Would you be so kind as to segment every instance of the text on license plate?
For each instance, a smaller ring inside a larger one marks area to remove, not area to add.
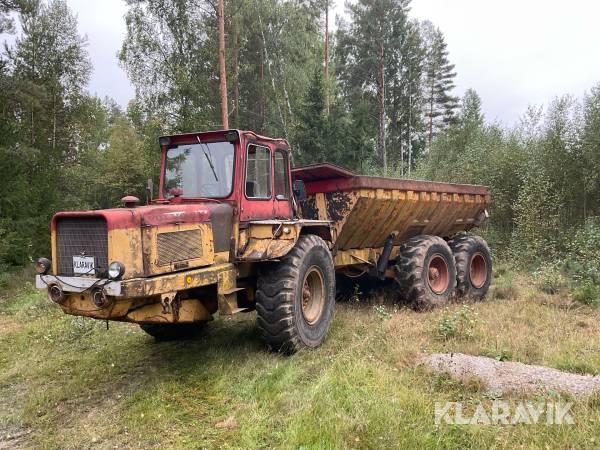
[[[95,258],[90,256],[73,256],[73,270],[75,274],[87,274],[94,275],[95,269]]]

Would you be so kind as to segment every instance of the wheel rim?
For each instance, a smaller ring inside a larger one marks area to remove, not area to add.
[[[313,266],[308,269],[304,278],[302,290],[302,313],[307,323],[312,325],[318,321],[321,315],[325,302],[325,294],[324,279],[321,271],[317,266]]]
[[[444,257],[440,254],[434,254],[430,259],[428,267],[428,284],[431,290],[436,294],[441,294],[447,290],[449,283],[449,272],[448,265]]]
[[[487,280],[487,263],[483,254],[478,252],[479,253],[475,253],[471,259],[469,270],[469,274],[472,286],[477,289],[481,288]]]

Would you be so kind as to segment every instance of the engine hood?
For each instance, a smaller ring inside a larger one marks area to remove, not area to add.
[[[211,223],[213,231],[214,247],[216,252],[229,250],[233,214],[233,205],[226,203],[200,202],[202,203],[184,204],[154,205],[142,206],[134,208],[119,208],[99,210],[64,212],[56,213],[52,220],[52,231],[56,230],[56,221],[62,217],[102,217],[106,219],[108,231],[124,229],[135,229],[180,224]]]

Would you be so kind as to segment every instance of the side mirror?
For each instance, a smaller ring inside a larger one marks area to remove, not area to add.
[[[295,197],[298,201],[301,201],[306,200],[307,196],[304,181],[302,180],[294,180],[293,185],[293,193]]]

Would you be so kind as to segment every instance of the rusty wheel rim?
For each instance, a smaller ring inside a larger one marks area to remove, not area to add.
[[[487,280],[487,263],[482,253],[479,252],[474,254],[471,260],[469,268],[469,274],[472,286],[477,289],[481,288]]]
[[[448,265],[444,257],[440,254],[434,254],[430,259],[428,266],[428,284],[431,290],[436,294],[441,294],[447,290],[449,283],[449,272]]]
[[[306,273],[302,286],[302,313],[307,323],[312,325],[318,321],[322,313],[325,302],[325,292],[324,279],[321,270],[316,266],[311,266]]]

